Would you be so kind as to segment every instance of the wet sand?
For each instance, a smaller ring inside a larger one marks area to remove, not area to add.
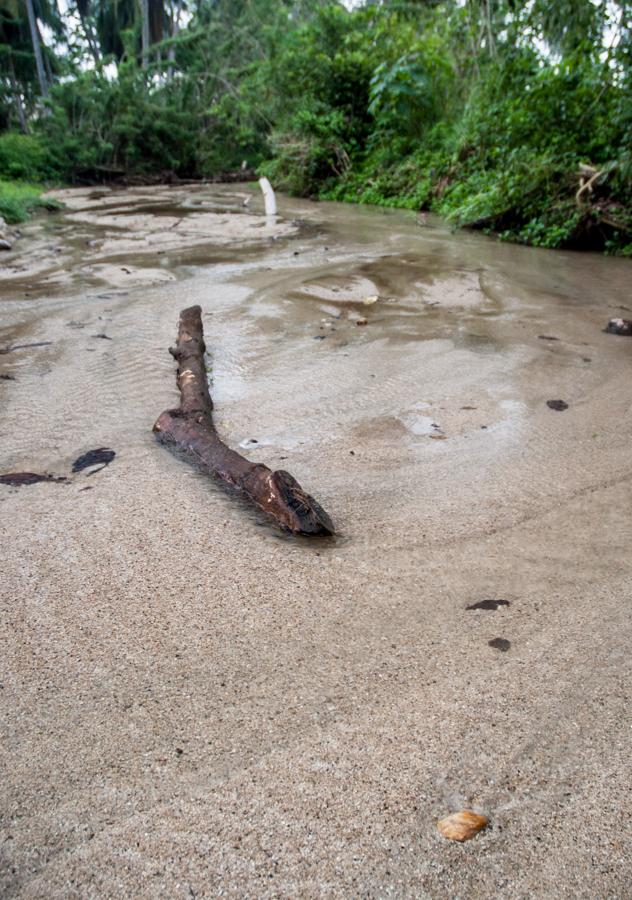
[[[35,220],[0,266],[0,364],[2,412],[0,472],[30,471],[69,476],[69,482],[0,488],[2,546],[0,892],[5,897],[628,897],[632,867],[631,684],[632,340],[602,333],[606,321],[632,305],[630,261],[509,246],[402,212],[280,199],[281,221],[266,223],[259,196],[244,187],[191,186],[122,192],[66,192],[67,212]],[[180,307],[203,306],[218,430],[251,459],[289,470],[332,516],[341,534],[329,542],[285,537],[152,440],[152,421],[177,399],[169,347]],[[447,842],[436,830],[437,819],[466,806],[490,816],[490,826],[466,845]],[[117,451],[107,469],[70,475],[74,459],[99,446]],[[497,609],[466,609],[485,598],[510,601]],[[568,410],[549,409],[548,399],[564,399]],[[498,638],[511,642],[506,651],[488,644]]]

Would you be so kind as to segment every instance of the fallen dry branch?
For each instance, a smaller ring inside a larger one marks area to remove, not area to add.
[[[178,363],[177,384],[181,395],[180,408],[163,411],[152,429],[163,441],[175,445],[190,456],[204,471],[238,489],[280,526],[296,533],[315,535],[333,534],[334,528],[328,515],[312,497],[305,492],[289,473],[282,470],[274,472],[264,465],[252,463],[225,445],[215,430],[212,417],[213,405],[209,391],[204,356],[205,348],[200,306],[193,306],[181,312],[176,346],[169,351]]]
[[[609,333],[626,336],[632,335],[632,320],[628,320],[621,318],[614,318],[609,320],[604,330]]]

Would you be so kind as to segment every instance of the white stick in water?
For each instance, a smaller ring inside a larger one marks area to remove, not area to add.
[[[277,213],[276,198],[272,187],[269,181],[266,177],[259,178],[259,183],[264,197],[265,211],[266,216],[275,216]]]

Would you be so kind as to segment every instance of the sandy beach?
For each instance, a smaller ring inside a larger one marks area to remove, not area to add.
[[[48,473],[68,479],[15,487],[0,484],[2,571],[0,650],[0,894],[7,898],[384,897],[629,898],[632,872],[631,675],[632,339],[603,333],[610,316],[632,317],[632,265],[629,260],[508,245],[412,213],[279,198],[280,218],[266,221],[260,196],[247,186],[187,185],[124,190],[58,191],[66,209],[33,219],[0,267],[0,472]],[[332,516],[339,533],[333,540],[286,537],[153,439],[152,422],[178,400],[170,354],[180,308],[194,304],[203,308],[218,431],[248,458],[290,471]],[[489,816],[489,827],[464,845],[445,840],[436,829],[439,818],[466,807]],[[111,448],[117,455],[104,470],[72,472],[73,461],[93,448]],[[496,609],[467,609],[482,600],[507,600]]]

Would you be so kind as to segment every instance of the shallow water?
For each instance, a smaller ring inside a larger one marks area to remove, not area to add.
[[[266,221],[260,197],[248,187],[192,186],[63,192],[68,211],[36,219],[0,264],[0,371],[1,405],[0,472],[49,473],[69,480],[0,487],[3,562],[1,709],[8,757],[0,790],[6,815],[0,882],[7,896],[251,896],[624,896],[630,876],[623,851],[632,821],[622,807],[629,794],[630,561],[632,339],[602,333],[607,320],[632,306],[631,261],[505,245],[413,213],[280,198],[280,220]],[[289,470],[332,516],[340,534],[330,541],[290,540],[152,439],[157,414],[178,401],[170,354],[180,308],[195,303],[203,307],[217,425],[225,440],[253,460]],[[455,848],[438,839],[434,823],[449,811],[471,805],[490,815],[492,825],[468,846]],[[116,453],[104,470],[71,472],[76,459],[100,447]],[[564,400],[567,410],[550,409],[548,400]]]
[[[149,428],[156,414],[174,399],[172,361],[166,352],[180,307],[199,302],[204,311],[217,425],[227,441],[253,459],[320,483],[342,533],[366,541],[352,505],[336,509],[335,496],[353,480],[364,516],[368,501],[376,526],[403,525],[422,508],[430,532],[462,534],[511,522],[587,486],[629,466],[616,410],[628,406],[617,385],[627,378],[630,353],[626,340],[602,334],[603,323],[630,302],[630,261],[570,253],[552,253],[499,243],[473,233],[452,233],[439,220],[406,212],[284,199],[278,221],[265,220],[258,194],[241,187],[189,186],[122,191],[60,191],[69,210],[34,222],[8,259],[0,289],[4,308],[0,341],[5,349],[31,342],[51,341],[47,347],[17,349],[0,356],[0,369],[18,380],[4,383],[10,444],[4,450],[4,466],[58,468],[77,449],[76,435],[106,425],[109,443],[138,467],[155,456],[169,472],[175,464],[157,453]],[[201,208],[213,217],[172,239],[170,223],[188,221]],[[571,407],[560,420],[545,406],[549,398],[563,398]],[[240,521],[245,513],[222,495],[217,501],[227,516]],[[39,257],[52,233],[62,242],[42,268]],[[564,460],[570,443],[576,448],[571,467]],[[199,479],[186,465],[177,476]],[[215,492],[202,478],[199,489]]]

